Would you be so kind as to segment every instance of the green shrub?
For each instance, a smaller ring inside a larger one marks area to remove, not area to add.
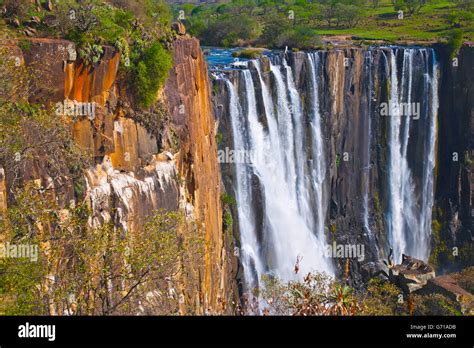
[[[116,49],[120,52],[121,56],[121,63],[127,67],[131,66],[130,65],[130,48],[128,43],[126,39],[124,38],[119,38],[115,43],[114,45]]]
[[[23,18],[27,16],[28,12],[32,7],[32,2],[27,0],[6,0],[3,2],[4,12],[4,16],[8,18],[18,17],[19,19]]]
[[[114,45],[119,41],[125,39],[127,33],[131,30],[134,19],[130,12],[103,2],[93,1],[87,1],[79,3],[69,0],[65,0],[58,4],[54,13],[58,23],[59,35],[74,42],[79,49],[87,50],[86,45]]]
[[[413,301],[415,305],[414,315],[435,315],[439,316],[460,315],[462,314],[459,305],[455,302],[440,294],[430,294],[425,296],[417,295],[413,295]]]
[[[295,315],[299,316],[322,315],[355,315],[361,310],[356,297],[352,288],[339,283],[329,276],[323,273],[308,273],[301,282],[295,281],[286,282],[277,277],[266,275],[262,276],[262,280],[264,285],[260,290],[259,296],[263,300],[260,307],[264,307],[264,313],[272,315]],[[248,306],[247,314],[252,314],[253,306]],[[298,271],[299,258],[295,266],[295,272]]]
[[[236,201],[234,197],[226,193],[222,193],[221,196],[221,201],[223,205],[235,205],[236,203]]]
[[[474,1],[472,0],[453,0],[457,7],[465,11],[470,11],[474,6]]]
[[[232,231],[233,222],[233,218],[231,213],[230,211],[226,209],[224,213],[224,229],[228,231]]]
[[[424,0],[392,0],[393,5],[396,10],[402,10],[407,13],[411,15],[419,11],[428,1]]]
[[[377,278],[373,278],[368,281],[367,290],[361,302],[362,308],[361,315],[401,315],[404,311],[403,303],[402,305],[398,300],[401,290],[391,283],[387,281]]]
[[[223,138],[223,137],[222,133],[218,132],[215,137],[216,141],[216,142],[218,145],[222,144]],[[213,88],[215,89],[216,85],[215,84]]]
[[[207,26],[206,22],[202,19],[201,18],[187,17],[185,23],[185,25],[189,34],[196,37],[201,37],[202,33],[206,32]]]
[[[18,45],[22,51],[23,52],[30,52],[31,48],[31,41],[29,40],[20,40],[18,44]]]
[[[257,48],[247,48],[245,49],[233,52],[232,55],[234,57],[240,58],[255,59],[261,56],[263,52],[263,49]]]
[[[80,58],[84,60],[86,64],[91,65],[99,63],[104,51],[102,46],[94,44],[86,43],[85,45],[78,49],[79,55]]]
[[[310,49],[316,46],[320,45],[320,41],[317,35],[315,30],[307,28],[303,26],[297,26],[288,29],[282,32],[277,38],[275,42],[275,46],[282,48],[286,46],[294,48],[305,49]]]
[[[151,46],[144,50],[139,60],[135,62],[135,66],[133,70],[132,83],[135,99],[138,105],[144,107],[150,107],[155,100],[158,90],[162,87],[167,78],[169,70],[172,66],[172,58],[169,52],[165,50],[161,44],[155,41]]]
[[[450,54],[451,58],[455,57],[458,53],[462,45],[463,35],[463,34],[462,30],[458,29],[453,29],[448,35],[448,47]]]
[[[463,289],[471,293],[471,294],[474,293],[474,266],[470,266],[462,271],[453,275],[453,277]]]

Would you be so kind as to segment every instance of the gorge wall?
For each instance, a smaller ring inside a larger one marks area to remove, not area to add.
[[[90,224],[94,228],[109,222],[131,234],[140,229],[148,217],[156,210],[183,211],[187,220],[195,223],[197,232],[205,241],[204,264],[191,270],[198,279],[199,289],[186,290],[186,273],[179,293],[193,313],[226,313],[230,311],[234,293],[231,248],[232,241],[222,232],[221,177],[216,157],[215,124],[211,104],[207,68],[198,40],[181,35],[173,43],[174,64],[169,77],[154,106],[146,110],[134,109],[128,90],[120,74],[120,55],[114,48],[105,47],[101,60],[91,67],[77,57],[74,43],[65,40],[45,39],[31,39],[28,50],[23,52],[12,43],[11,54],[38,71],[39,87],[34,100],[53,106],[65,101],[77,103],[94,103],[94,117],[63,117],[65,122],[70,125],[75,140],[86,153],[93,158],[95,165],[85,170],[83,193],[92,212]],[[35,180],[39,186],[51,188],[63,207],[76,203],[77,188],[51,180],[46,167],[41,158],[36,158],[23,174],[25,180]],[[2,190],[2,206],[5,199]]]
[[[235,297],[234,276],[232,247],[233,241],[228,235],[224,234],[222,229],[221,182],[220,168],[217,159],[216,129],[212,106],[207,66],[197,38],[176,41],[174,47],[174,59],[175,65],[165,88],[165,93],[171,112],[173,124],[183,142],[180,152],[177,168],[184,182],[184,199],[194,207],[194,213],[203,228],[209,251],[206,255],[206,265],[203,280],[205,288],[205,302],[208,307],[215,310],[231,309],[231,302]]]
[[[474,143],[474,88],[471,82],[474,75],[474,67],[472,63],[474,56],[474,49],[470,47],[463,47],[455,64],[445,53],[442,68],[442,82],[440,86],[440,111],[438,145],[438,162],[436,192],[436,204],[435,219],[439,222],[437,240],[437,244],[441,252],[440,262],[446,270],[454,269],[452,251],[456,246],[462,259],[462,264],[472,264],[472,246],[474,226],[474,177],[473,173]]]

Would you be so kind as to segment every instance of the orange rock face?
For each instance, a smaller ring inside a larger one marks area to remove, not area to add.
[[[67,98],[81,102],[88,101],[93,101],[104,106],[115,83],[120,60],[120,54],[110,47],[105,47],[104,55],[100,63],[94,67],[87,66],[82,63],[69,63],[66,67],[64,96]]]
[[[186,198],[195,208],[195,215],[201,226],[210,249],[206,254],[206,265],[203,277],[204,289],[203,310],[218,311],[223,302],[228,304],[232,297],[233,291],[230,262],[231,258],[229,247],[226,243],[222,229],[222,209],[220,200],[221,188],[221,178],[219,165],[217,159],[217,147],[215,139],[215,122],[211,102],[207,66],[198,40],[193,38],[184,38],[176,41],[174,45],[174,65],[165,88],[165,92],[173,121],[177,129],[182,142],[178,164],[178,172],[185,182]]]
[[[7,209],[7,193],[5,179],[5,174],[4,169],[0,167],[0,219],[3,219],[5,213]]]
[[[210,97],[210,87],[207,68],[198,40],[183,36],[174,43],[174,64],[163,93],[171,115],[170,126],[175,130],[180,141],[179,155],[159,156],[158,152],[168,150],[165,145],[160,145],[155,137],[117,106],[119,98],[126,91],[119,91],[117,76],[121,56],[111,47],[106,47],[101,61],[93,67],[87,66],[75,58],[73,43],[64,40],[40,39],[32,40],[32,48],[25,58],[26,63],[33,65],[39,62],[48,78],[40,98],[53,106],[66,101],[94,104],[94,117],[70,118],[74,139],[95,158],[98,165],[85,173],[92,208],[96,213],[92,220],[94,225],[112,220],[131,232],[142,225],[144,220],[154,209],[163,208],[172,210],[191,207],[199,232],[206,240],[205,266],[199,270],[200,288],[192,291],[193,307],[200,313],[221,313],[230,310],[234,292],[229,241],[225,237],[222,229],[221,180],[215,137],[215,122]],[[180,177],[181,187],[177,184],[176,177]]]

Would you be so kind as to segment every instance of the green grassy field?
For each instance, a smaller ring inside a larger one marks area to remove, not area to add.
[[[421,8],[419,12],[411,16],[405,15],[403,19],[398,19],[397,14],[390,0],[382,0],[378,8],[373,8],[370,6],[366,6],[367,15],[353,28],[329,29],[317,29],[317,33],[321,35],[349,35],[359,37],[370,40],[381,40],[396,41],[400,40],[431,41],[437,41],[446,38],[452,27],[447,18],[455,9],[453,3],[445,0],[434,1],[427,4]],[[464,33],[464,40],[469,41],[474,40],[474,35],[473,26],[471,21],[463,21],[461,27]]]

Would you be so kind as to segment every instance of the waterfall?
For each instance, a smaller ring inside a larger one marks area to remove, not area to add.
[[[427,155],[427,161],[425,164],[423,173],[422,210],[420,229],[422,231],[431,231],[432,215],[432,210],[434,195],[434,175],[436,150],[437,130],[437,114],[439,105],[438,94],[438,66],[434,49],[430,50],[432,59],[431,72],[428,63],[430,58],[426,57],[425,61],[427,66],[426,69],[427,73],[424,74],[425,89],[430,91],[430,103],[427,111],[429,127],[428,135],[425,146],[428,148]],[[424,232],[420,244],[423,249],[423,253],[422,257],[427,260],[430,250],[430,233]]]
[[[236,195],[238,216],[238,220],[240,229],[241,257],[244,271],[244,275],[248,289],[252,289],[258,285],[259,275],[263,273],[263,266],[260,257],[259,244],[257,241],[255,228],[255,220],[251,204],[252,194],[250,176],[250,169],[247,164],[237,160],[235,164],[236,176]],[[231,82],[227,80],[226,83],[229,93],[229,107],[235,150],[247,150],[248,148],[245,144],[245,138],[246,134],[242,116],[242,109],[236,94],[235,89]]]
[[[431,209],[433,201],[433,177],[436,134],[436,121],[438,104],[437,89],[437,68],[433,50],[419,49],[403,49],[393,48],[390,55],[390,89],[389,150],[389,168],[388,183],[390,195],[389,200],[389,212],[387,216],[387,222],[389,229],[389,240],[393,250],[395,262],[400,262],[402,254],[407,254],[426,261],[429,255],[429,239],[431,232]],[[417,188],[409,162],[408,148],[410,139],[410,129],[413,122],[412,116],[403,114],[401,104],[409,105],[416,103],[430,106],[420,109],[421,116],[416,122],[423,122],[427,131],[424,144],[423,173],[421,180],[421,190]],[[423,100],[413,100],[414,59],[415,55],[421,55],[424,72]],[[396,58],[401,51],[403,55],[400,80],[399,80]],[[430,70],[429,60],[430,54],[433,62]],[[417,199],[417,195],[421,195],[421,199]]]
[[[319,271],[334,275],[335,271],[331,259],[325,256],[327,245],[325,234],[329,206],[332,198],[329,193],[335,184],[328,166],[333,149],[334,119],[330,109],[339,86],[345,86],[350,74],[346,74],[342,82],[338,73],[332,76],[325,50],[299,54],[297,63],[305,75],[296,76],[295,67],[281,54],[267,60],[254,60],[222,77],[228,90],[229,112],[233,135],[233,150],[246,152],[248,161],[234,163],[235,177],[233,183],[236,196],[241,248],[241,258],[247,291],[261,285],[262,275],[271,274],[284,281],[300,280],[309,272]],[[402,253],[427,261],[429,253],[433,199],[438,96],[438,69],[434,50],[424,48],[376,47],[367,49],[361,66],[360,95],[361,114],[356,133],[362,146],[356,147],[354,156],[359,162],[360,174],[355,174],[360,187],[361,215],[352,217],[354,233],[360,233],[375,259],[379,254],[379,248],[393,247],[395,262],[400,263]],[[372,223],[375,206],[384,214],[386,231],[380,231],[381,224]],[[381,97],[388,99],[389,117],[376,119],[382,101]],[[417,119],[413,114],[405,115],[408,109],[400,106],[420,105]],[[383,203],[372,201],[379,194],[371,190],[380,190]],[[375,238],[384,233],[388,238]],[[344,110],[346,116],[350,117],[350,110]],[[382,71],[386,72],[386,76],[378,76]],[[384,240],[387,245],[377,245]]]
[[[317,234],[320,238],[324,238],[324,218],[326,209],[324,195],[324,184],[326,173],[326,161],[324,153],[323,136],[321,128],[321,117],[319,107],[319,97],[318,82],[317,78],[320,64],[320,52],[308,54],[308,58],[311,86],[311,94],[312,106],[310,122],[311,132],[312,146],[311,148],[313,157],[312,160],[312,182],[317,216],[315,229]]]
[[[285,62],[270,65],[270,72],[273,77],[274,85],[269,86],[263,79],[260,63],[254,60],[250,65],[255,73],[255,82],[250,69],[239,70],[240,84],[226,80],[229,91],[231,123],[234,134],[234,150],[242,150],[249,151],[251,161],[249,165],[236,163],[238,214],[241,236],[243,264],[247,286],[256,286],[264,273],[270,273],[285,281],[303,278],[308,272],[319,271],[333,274],[331,263],[325,256],[324,227],[323,211],[317,211],[318,218],[313,218],[314,212],[322,207],[322,194],[318,192],[319,205],[315,207],[310,203],[314,185],[321,188],[323,179],[315,176],[325,172],[322,153],[321,134],[318,117],[320,112],[312,114],[313,127],[317,133],[312,137],[314,141],[313,148],[319,161],[313,161],[317,174],[308,174],[307,164],[310,159],[304,150],[305,138],[305,117],[299,95],[294,83],[292,69]],[[257,177],[262,189],[263,202],[262,213],[264,214],[262,231],[257,231],[251,206],[253,195],[260,193],[252,192],[251,175]],[[255,90],[260,91],[267,127],[262,125],[257,114]],[[260,233],[264,247],[255,250],[257,240]],[[299,272],[295,273],[295,266],[298,262]],[[315,229],[315,220],[319,227]],[[275,96],[270,92],[275,89]],[[255,83],[261,87],[256,89]]]
[[[372,49],[370,49],[365,53],[364,68],[364,77],[366,81],[366,88],[365,92],[367,107],[367,113],[364,119],[364,130],[366,135],[367,143],[363,151],[364,151],[363,156],[365,160],[363,163],[363,183],[364,187],[363,206],[363,221],[366,235],[375,256],[379,253],[376,240],[370,225],[369,219],[370,211],[369,203],[370,185],[370,173],[372,168],[371,159],[372,133],[372,114],[373,110],[372,105],[374,98],[372,67],[374,60]]]

